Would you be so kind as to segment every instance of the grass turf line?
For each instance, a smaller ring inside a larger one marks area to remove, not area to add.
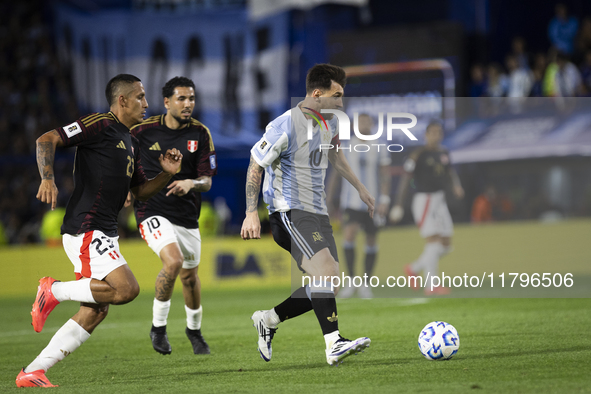
[[[352,339],[364,335],[372,338],[372,345],[364,354],[350,357],[337,369],[326,364],[323,339],[314,314],[310,313],[280,325],[273,344],[273,360],[267,363],[260,359],[256,347],[256,333],[249,318],[254,310],[271,307],[289,294],[287,288],[274,290],[204,291],[203,333],[212,350],[212,356],[194,356],[184,333],[185,321],[182,295],[175,292],[167,329],[174,352],[169,356],[162,356],[153,351],[149,338],[153,294],[145,292],[129,305],[111,307],[109,316],[84,345],[48,372],[49,379],[65,393],[95,393],[101,389],[111,393],[260,392],[468,392],[481,389],[485,392],[591,392],[589,369],[591,354],[591,338],[587,335],[591,320],[591,299],[431,299],[428,303],[408,306],[404,300],[390,299],[362,300],[358,299],[338,300],[338,315],[342,334]],[[58,306],[49,318],[43,333],[35,334],[31,326],[29,312],[34,294],[27,298],[0,299],[1,316],[11,316],[0,320],[2,355],[0,359],[0,392],[17,392],[14,380],[20,368],[30,362],[48,342],[53,334],[77,309],[76,303],[64,303]],[[439,362],[424,360],[417,347],[418,334],[425,324],[434,320],[444,320],[457,327],[461,341],[460,351],[452,360]]]

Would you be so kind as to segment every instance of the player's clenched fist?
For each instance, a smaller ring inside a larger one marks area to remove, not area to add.
[[[242,239],[246,240],[251,239],[260,239],[260,231],[261,227],[260,224],[260,220],[258,216],[258,212],[250,212],[246,214],[246,217],[243,223],[241,231],[241,235]]]
[[[58,191],[57,187],[52,179],[45,179],[41,182],[36,198],[44,203],[47,203],[51,205],[51,209],[54,210],[56,206],[57,202]]]
[[[159,161],[163,171],[173,175],[179,172],[180,170],[181,161],[183,156],[175,147],[166,151],[165,155],[160,154]]]

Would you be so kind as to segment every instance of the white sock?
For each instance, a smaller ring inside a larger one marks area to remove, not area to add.
[[[201,328],[202,314],[202,306],[201,306],[197,309],[191,309],[187,306],[185,305],[186,314],[187,318],[187,327],[191,330],[200,330]]]
[[[337,330],[325,335],[324,336],[324,337],[327,349],[330,349],[335,342],[340,338],[340,335],[339,330]]]
[[[265,311],[264,315],[264,319],[265,323],[266,324],[271,328],[275,328],[281,322],[280,318],[273,307],[269,310]]]
[[[164,301],[160,301],[154,298],[153,309],[153,321],[152,323],[154,327],[161,327],[167,325],[167,319],[169,312],[171,304],[171,300]]]
[[[51,290],[55,298],[60,302],[69,300],[73,301],[89,303],[98,303],[94,300],[90,286],[91,278],[84,278],[76,281],[60,282],[57,281],[52,284]]]
[[[46,348],[44,348],[34,361],[25,368],[25,372],[32,372],[38,370],[47,370],[73,352],[85,342],[91,335],[74,321],[70,319],[55,333]]]
[[[425,274],[425,279],[429,278],[427,285],[430,290],[431,288],[431,283],[434,276],[438,275],[438,268],[439,258],[442,251],[443,246],[439,243],[429,243],[429,251],[430,251],[424,261],[425,267],[424,266]]]
[[[411,268],[412,272],[418,274],[425,270],[432,265],[433,259],[438,259],[440,252],[441,245],[437,242],[431,242],[425,244],[423,252],[415,262],[411,264]]]
[[[454,249],[452,245],[448,245],[446,246],[442,244],[441,243],[441,247],[440,258],[452,252],[453,250]]]

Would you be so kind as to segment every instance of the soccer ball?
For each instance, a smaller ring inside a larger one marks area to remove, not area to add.
[[[460,345],[460,340],[456,329],[451,325],[445,322],[439,321],[435,321],[426,325],[421,332],[418,339],[418,346],[423,356],[429,360],[447,360],[453,357],[457,352]]]

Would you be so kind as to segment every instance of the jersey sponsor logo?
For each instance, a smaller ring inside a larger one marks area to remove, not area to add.
[[[318,232],[313,232],[312,234],[313,240],[315,243],[324,241],[323,240],[323,236]]]
[[[69,139],[76,135],[82,132],[82,130],[78,122],[75,122],[71,124],[64,127],[63,128],[63,129]]]
[[[159,150],[157,151],[161,150],[161,148],[158,142],[154,143],[149,149],[150,150],[155,150],[153,151]]]
[[[216,168],[217,164],[216,163],[216,159],[215,155],[211,155],[213,156],[210,156],[209,161],[210,159],[210,167],[212,170]]]
[[[126,149],[126,147],[123,141],[122,140],[117,144],[117,148],[124,149]]]
[[[268,140],[264,137],[257,143],[257,148],[258,152],[262,155],[265,155],[269,149],[270,149],[271,145]]]
[[[189,152],[193,153],[197,151],[198,143],[198,141],[192,140],[188,140],[187,143],[187,148]]]

